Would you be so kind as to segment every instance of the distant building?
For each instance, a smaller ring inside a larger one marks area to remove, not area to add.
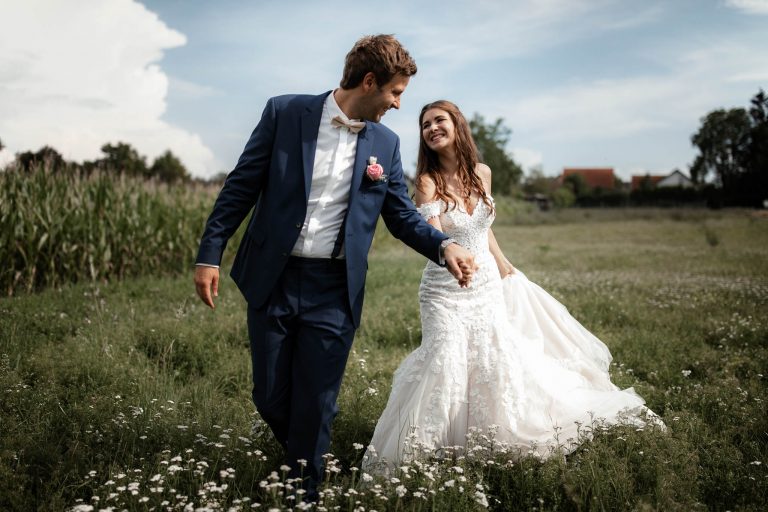
[[[642,189],[644,186],[648,189],[655,188],[660,181],[667,177],[666,175],[655,175],[648,174],[644,175],[631,175],[631,190],[633,191]]]
[[[614,174],[613,168],[564,168],[563,172],[558,181],[561,185],[567,177],[571,175],[580,175],[588,186],[593,189],[599,188],[605,190],[613,190],[617,188],[617,180]]]
[[[688,188],[693,187],[693,181],[677,169],[667,175],[653,175],[649,174],[643,175],[633,175],[631,178],[631,190],[633,191],[642,189],[644,186],[649,189],[668,187],[679,187]]]
[[[657,183],[657,187],[677,187],[690,188],[694,186],[693,181],[677,169]]]

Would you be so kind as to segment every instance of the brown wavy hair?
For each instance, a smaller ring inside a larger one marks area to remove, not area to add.
[[[422,183],[423,176],[427,175],[431,177],[436,186],[436,194],[438,199],[442,199],[447,205],[447,210],[456,208],[458,204],[457,198],[447,191],[445,180],[440,171],[439,159],[437,153],[428,147],[422,133],[422,124],[425,113],[431,109],[439,109],[448,113],[455,127],[455,144],[454,148],[458,159],[458,179],[461,187],[460,196],[465,206],[471,205],[470,200],[473,192],[477,193],[484,203],[493,211],[493,206],[486,192],[480,177],[475,171],[479,158],[477,147],[472,137],[469,125],[459,108],[452,102],[445,100],[439,100],[428,104],[423,107],[419,116],[419,124],[420,140],[417,164],[416,187],[423,192]]]
[[[400,74],[409,77],[417,73],[417,66],[407,51],[393,35],[380,34],[372,36],[366,36],[358,40],[346,56],[343,74],[340,84],[342,89],[351,89],[357,87],[368,72],[373,72],[379,88],[391,81],[395,75]]]

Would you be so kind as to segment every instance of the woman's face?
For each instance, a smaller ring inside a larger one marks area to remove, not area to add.
[[[453,148],[455,144],[455,126],[448,112],[438,108],[428,109],[422,117],[421,131],[423,139],[428,147],[434,151],[439,152],[449,148]]]

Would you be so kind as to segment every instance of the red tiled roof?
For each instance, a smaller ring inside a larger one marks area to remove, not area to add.
[[[667,175],[632,175],[631,180],[631,190],[636,190],[640,189],[641,185],[646,178],[648,178],[650,182],[650,187],[654,187],[658,182],[667,177]]]
[[[564,168],[561,178],[561,183],[568,175],[578,174],[582,176],[589,187],[594,188],[598,187],[607,190],[613,190],[615,186],[615,178],[613,168]]]

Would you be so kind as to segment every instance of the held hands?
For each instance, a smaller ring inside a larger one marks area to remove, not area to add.
[[[219,272],[218,268],[206,266],[198,265],[195,270],[194,280],[197,294],[206,305],[215,310],[215,307],[211,293],[212,288],[213,297],[218,297]]]
[[[445,248],[444,255],[446,266],[453,276],[458,280],[460,287],[468,287],[471,281],[473,273],[477,270],[478,267],[474,260],[474,256],[465,248],[455,243],[449,245]]]

